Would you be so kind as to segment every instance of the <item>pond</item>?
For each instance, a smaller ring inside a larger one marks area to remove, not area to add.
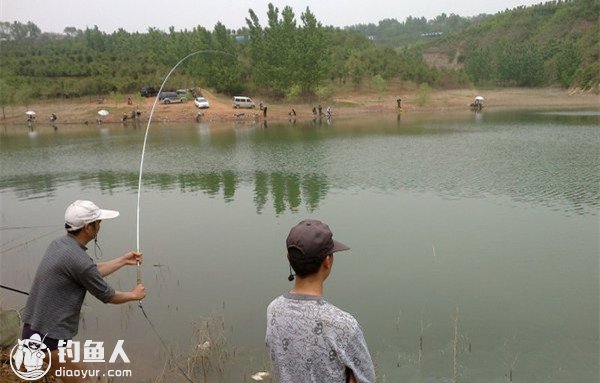
[[[249,374],[269,368],[264,345],[265,308],[272,299],[290,288],[284,243],[289,229],[303,218],[319,218],[330,225],[335,237],[352,248],[336,256],[333,273],[325,284],[325,299],[354,315],[361,324],[376,366],[379,382],[509,382],[597,382],[599,357],[599,236],[600,166],[599,113],[593,112],[530,111],[443,117],[386,116],[374,118],[255,125],[248,123],[152,124],[144,164],[140,211],[140,247],[145,257],[141,275],[149,293],[143,304],[153,325],[171,351],[167,352],[136,304],[105,306],[88,296],[77,340],[103,340],[108,346],[123,338],[135,381],[152,381],[161,374],[175,381],[184,379],[166,359],[176,359],[197,381],[250,382]],[[63,233],[64,208],[75,199],[91,199],[102,207],[121,211],[121,217],[103,223],[97,248],[90,244],[88,254],[104,261],[136,247],[136,206],[140,158],[145,126],[58,126],[57,130],[39,124],[32,133],[23,126],[3,127],[0,136],[1,284],[28,291],[40,259],[49,241]],[[134,266],[108,277],[116,289],[130,290],[137,279]],[[3,290],[0,295],[4,307],[23,307],[25,297]],[[211,341],[210,351],[198,346]]]

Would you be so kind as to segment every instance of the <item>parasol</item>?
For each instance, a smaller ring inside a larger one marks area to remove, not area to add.
[[[480,96],[478,96],[474,98],[476,99],[474,100],[483,101],[484,101],[484,97]]]
[[[36,114],[34,111],[30,110],[24,113],[27,115],[30,116],[35,116]]]
[[[109,112],[107,110],[101,109],[103,110],[98,111],[98,114],[101,116],[105,116],[109,115]]]

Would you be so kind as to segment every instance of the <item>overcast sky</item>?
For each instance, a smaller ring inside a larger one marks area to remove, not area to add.
[[[104,32],[112,32],[119,28],[132,32],[145,32],[150,26],[166,31],[172,25],[176,30],[191,29],[199,25],[211,31],[218,20],[230,29],[237,29],[244,26],[249,9],[253,9],[264,26],[267,6],[270,1],[281,10],[287,5],[291,6],[299,21],[301,14],[308,6],[322,24],[341,27],[358,24],[376,23],[384,18],[394,18],[403,22],[407,16],[432,18],[443,13],[471,16],[483,13],[491,14],[522,5],[534,5],[543,0],[455,0],[451,1],[427,0],[292,0],[285,1],[249,0],[54,0],[0,0],[0,21],[32,21],[44,32],[63,32],[64,28],[70,26],[82,29],[96,25]]]

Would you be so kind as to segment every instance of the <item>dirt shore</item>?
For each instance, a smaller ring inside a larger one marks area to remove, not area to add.
[[[362,115],[387,114],[394,114],[398,112],[396,99],[401,98],[403,113],[410,115],[461,113],[469,113],[469,105],[477,95],[485,97],[485,111],[529,109],[600,109],[600,96],[589,92],[570,91],[559,89],[523,89],[519,88],[436,90],[432,90],[425,95],[416,89],[410,90],[400,87],[382,92],[346,92],[333,95],[330,100],[322,101],[323,112],[331,105],[334,117],[350,117]],[[133,95],[133,105],[128,105],[126,95],[121,98],[101,100],[89,97],[75,99],[34,101],[25,106],[6,106],[0,120],[1,125],[16,125],[27,124],[25,111],[32,110],[36,112],[37,123],[49,124],[51,114],[55,113],[58,117],[57,124],[94,124],[100,116],[96,113],[102,109],[109,111],[109,116],[101,117],[103,123],[120,123],[124,114],[130,115],[133,110],[141,111],[141,121],[148,121],[155,98],[143,98]],[[197,110],[192,100],[182,104],[157,104],[153,117],[153,122],[195,122],[199,112],[203,114],[202,121],[264,120],[263,113],[259,109],[232,109],[230,96],[212,93],[208,90],[202,90],[203,94],[210,103],[210,109]],[[286,121],[290,118],[289,114],[294,108],[297,120],[313,119],[312,109],[319,103],[294,103],[283,101],[274,102],[250,95],[257,104],[263,101],[268,107],[268,122]]]

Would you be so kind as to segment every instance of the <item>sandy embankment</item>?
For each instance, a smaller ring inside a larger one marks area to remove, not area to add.
[[[380,93],[349,93],[334,95],[332,100],[322,102],[323,112],[327,106],[331,106],[335,117],[349,117],[361,115],[388,114],[397,114],[396,99],[400,96],[405,115],[469,113],[469,104],[477,94],[485,97],[485,110],[490,111],[517,109],[600,109],[600,95],[587,92],[571,92],[559,89],[524,89],[508,88],[488,90],[464,89],[431,91],[426,102],[420,102],[418,92],[399,88]],[[132,105],[127,105],[126,95],[123,100],[105,100],[102,104],[92,97],[83,97],[78,99],[56,100],[33,102],[26,106],[8,106],[4,108],[5,118],[0,117],[0,124],[13,125],[26,124],[26,110],[34,110],[37,115],[37,122],[48,123],[52,113],[56,113],[58,117],[57,123],[61,125],[66,124],[96,123],[98,109],[107,109],[111,115],[102,118],[104,123],[120,123],[124,114],[130,115],[133,110],[140,110],[142,121],[147,121],[154,102],[154,98],[143,99],[135,98]],[[204,89],[203,93],[210,103],[210,108],[202,110],[204,121],[263,120],[263,115],[261,110],[240,110],[232,108],[230,96],[214,94]],[[304,103],[272,102],[250,95],[256,103],[263,102],[268,106],[267,120],[271,122],[287,121],[292,108],[297,112],[296,120],[307,120],[313,118],[312,109],[317,103],[308,104]],[[158,103],[153,116],[153,122],[194,122],[198,111],[192,100],[182,104],[165,105]]]

